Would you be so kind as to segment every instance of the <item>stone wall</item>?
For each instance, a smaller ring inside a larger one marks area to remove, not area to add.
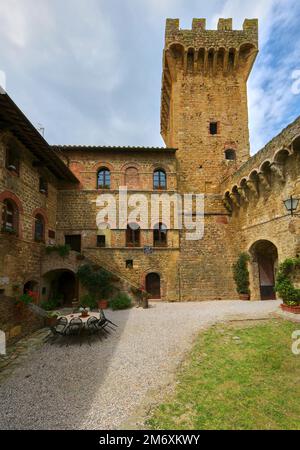
[[[31,333],[44,326],[44,318],[37,315],[30,309],[26,305],[22,305],[22,307],[17,307],[14,298],[0,295],[0,329],[5,332],[7,341],[8,343],[12,343]]]

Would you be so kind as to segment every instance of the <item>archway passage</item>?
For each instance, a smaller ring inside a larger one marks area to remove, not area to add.
[[[160,299],[161,297],[161,293],[160,278],[159,274],[155,273],[149,273],[146,277],[146,291],[150,294],[152,299]]]
[[[68,270],[54,270],[47,273],[44,277],[44,287],[46,290],[46,300],[54,299],[58,300],[62,306],[71,306],[73,299],[77,298],[78,290],[77,281],[75,275],[72,271]]]
[[[275,288],[275,271],[277,267],[278,256],[278,252],[276,246],[271,242],[267,240],[261,240],[254,243],[251,248],[251,252],[253,257],[253,262],[257,264],[258,269],[259,283],[260,298],[263,300],[276,299]]]

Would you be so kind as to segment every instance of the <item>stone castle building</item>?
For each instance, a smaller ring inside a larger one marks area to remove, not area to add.
[[[6,93],[0,96],[0,199],[2,224],[0,238],[0,312],[3,317],[8,314],[7,300],[28,289],[38,291],[41,301],[58,294],[66,304],[80,295],[81,289],[76,280],[76,270],[85,260],[103,267],[118,276],[120,289],[144,286],[154,298],[171,301],[187,301],[233,299],[238,297],[232,275],[232,265],[242,251],[250,254],[251,300],[275,298],[274,279],[278,261],[300,253],[299,224],[297,215],[290,215],[282,202],[292,195],[300,196],[300,118],[291,124],[254,156],[250,158],[247,101],[247,80],[258,52],[258,21],[245,19],[242,30],[232,30],[232,19],[219,19],[217,30],[206,30],[205,19],[193,19],[192,30],[181,30],[177,19],[167,19],[163,57],[161,104],[161,133],[166,146],[162,148],[83,146],[50,146]],[[184,231],[171,227],[167,230],[161,221],[146,229],[113,229],[99,230],[96,223],[97,209],[96,199],[99,193],[110,192],[118,198],[120,186],[127,186],[128,193],[143,193],[149,197],[153,193],[205,193],[205,229],[203,239],[196,241],[185,240]],[[70,244],[72,251],[63,258],[55,251],[49,253],[47,246]]]

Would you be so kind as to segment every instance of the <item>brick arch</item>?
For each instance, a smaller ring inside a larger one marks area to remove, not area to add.
[[[139,189],[140,187],[140,165],[136,163],[126,163],[126,164],[122,166],[121,170],[122,174],[122,181],[124,185],[125,187],[126,185],[128,189]],[[133,169],[131,174],[128,172],[132,169]]]
[[[0,204],[4,202],[6,200],[11,200],[16,205],[18,212],[18,238],[22,238],[22,225],[23,223],[22,216],[24,213],[24,211],[21,200],[12,192],[7,190],[3,191],[0,195]],[[2,224],[2,216],[0,219]]]
[[[91,170],[96,172],[97,173],[100,169],[105,167],[106,168],[110,170],[112,173],[114,170],[114,168],[112,164],[106,161],[97,161],[91,168]]]
[[[0,195],[0,203],[2,203],[5,201],[3,200],[9,199],[13,201],[16,205],[19,211],[19,213],[23,214],[24,212],[23,207],[21,201],[13,192],[6,190],[7,191],[3,191]]]

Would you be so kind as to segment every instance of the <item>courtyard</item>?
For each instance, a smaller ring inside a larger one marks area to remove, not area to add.
[[[148,412],[175,383],[177,369],[190,351],[199,333],[220,322],[251,321],[263,321],[271,317],[278,309],[279,301],[254,302],[232,301],[218,301],[220,302],[178,303],[152,302],[149,309],[133,308],[128,310],[108,312],[106,316],[118,324],[118,329],[105,340],[94,340],[89,346],[86,342],[81,346],[75,343],[68,346],[56,344],[41,344],[17,365],[11,374],[1,379],[0,390],[0,429],[114,429],[143,428]]]

